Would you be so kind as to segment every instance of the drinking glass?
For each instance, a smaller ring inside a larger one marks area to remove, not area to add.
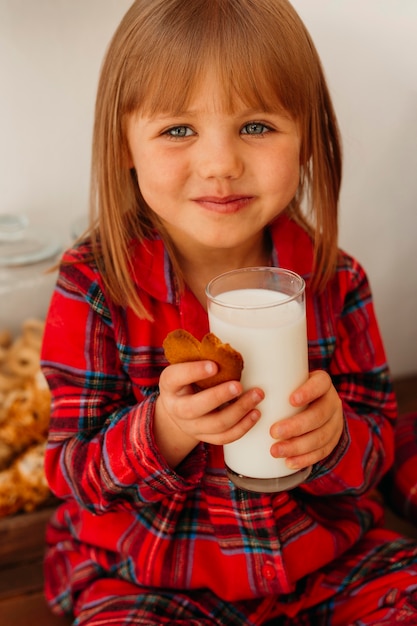
[[[308,379],[308,358],[305,305],[305,283],[302,277],[288,269],[265,267],[250,267],[236,270],[222,274],[211,280],[206,289],[210,330],[224,343],[228,343],[243,355],[244,365],[241,380],[244,390],[257,386],[263,389],[266,398],[257,406],[261,412],[261,419],[241,438],[224,446],[224,456],[228,477],[238,487],[251,491],[271,493],[291,489],[305,481],[311,471],[311,467],[293,471],[285,464],[285,459],[272,457],[270,449],[275,440],[270,436],[270,428],[278,420],[292,416],[301,410],[289,404],[289,395]]]

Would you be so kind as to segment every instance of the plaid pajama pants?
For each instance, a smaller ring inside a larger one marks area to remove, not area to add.
[[[357,545],[331,564],[300,582],[294,592],[288,596],[268,599],[263,601],[253,600],[244,602],[226,603],[207,590],[180,593],[168,590],[142,589],[128,582],[112,578],[100,578],[81,593],[76,601],[74,626],[160,626],[164,625],[203,626],[261,626],[360,626],[417,625],[417,543],[384,529],[375,529],[367,534]]]

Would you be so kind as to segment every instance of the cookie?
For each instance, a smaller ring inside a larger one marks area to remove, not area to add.
[[[196,386],[201,389],[206,389],[229,380],[240,380],[242,371],[244,364],[242,355],[228,344],[223,342],[213,333],[209,333],[204,336],[201,342],[195,338],[192,334],[185,330],[178,329],[168,334],[163,343],[163,347],[166,358],[170,364],[201,360],[207,360],[214,361],[218,366],[218,372],[214,375],[208,378],[196,382]]]

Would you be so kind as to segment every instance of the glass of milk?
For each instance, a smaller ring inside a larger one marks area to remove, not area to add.
[[[245,490],[270,493],[291,489],[305,481],[311,471],[311,467],[300,470],[290,470],[283,459],[271,457],[270,449],[275,440],[270,436],[270,427],[278,420],[289,417],[301,410],[289,404],[289,395],[308,378],[308,358],[305,305],[305,282],[299,275],[286,269],[266,267],[251,267],[228,272],[213,279],[206,288],[210,329],[224,343],[228,343],[243,355],[244,365],[241,380],[244,389],[259,387],[265,391],[265,398],[258,406],[262,416],[251,430],[238,440],[224,446],[224,457],[228,476],[235,485]]]

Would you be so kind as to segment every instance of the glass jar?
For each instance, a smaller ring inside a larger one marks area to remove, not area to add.
[[[57,278],[57,271],[49,271],[58,260],[58,256],[61,251],[61,245],[44,230],[32,228],[26,216],[18,215],[0,214],[0,330],[7,329],[14,335],[18,334],[24,321],[29,318],[45,319],[51,297]]]

